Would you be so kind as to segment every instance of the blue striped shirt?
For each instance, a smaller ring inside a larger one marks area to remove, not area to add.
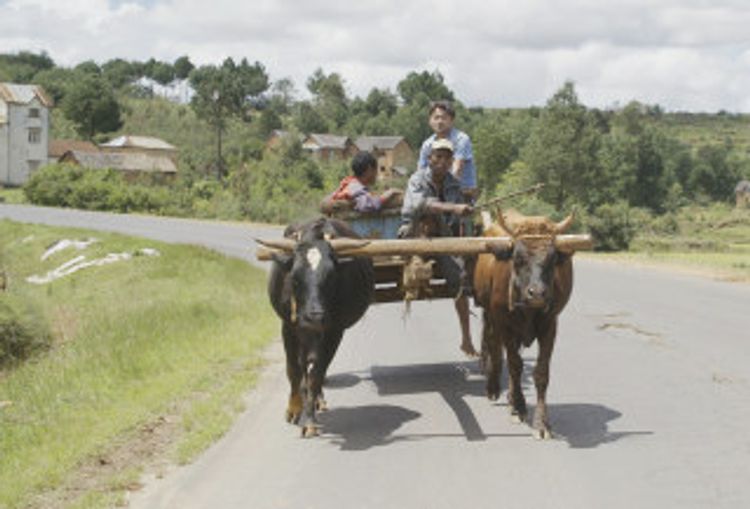
[[[463,160],[464,162],[463,172],[460,182],[462,188],[477,188],[477,180],[476,169],[474,164],[471,140],[467,134],[453,127],[448,136],[448,138],[454,146],[454,159]],[[418,168],[426,168],[430,165],[428,159],[431,152],[431,146],[436,137],[435,133],[433,135],[426,139],[421,146],[418,164]]]

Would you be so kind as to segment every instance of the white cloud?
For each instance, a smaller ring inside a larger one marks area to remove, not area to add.
[[[669,109],[750,111],[750,43],[745,34],[750,21],[750,7],[742,0],[667,0],[657,3],[647,0],[593,1],[512,0],[414,1],[374,0],[358,2],[263,0],[242,3],[231,0],[165,0],[161,1],[57,0],[0,0],[0,47],[5,51],[46,49],[59,64],[72,65],[87,59],[102,61],[117,57],[144,60],[152,57],[170,61],[186,53],[197,64],[216,63],[229,56],[263,62],[273,79],[290,76],[302,91],[307,77],[318,67],[341,73],[353,94],[364,95],[374,86],[394,88],[409,71],[439,69],[460,98],[470,105],[519,106],[543,104],[565,80],[573,80],[584,104],[602,107],[635,99],[658,103]]]

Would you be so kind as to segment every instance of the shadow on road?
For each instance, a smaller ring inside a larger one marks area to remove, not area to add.
[[[342,373],[328,376],[325,387],[333,390],[350,388],[365,380],[374,384],[380,396],[390,396],[438,393],[454,413],[462,429],[463,434],[427,433],[393,435],[402,425],[421,416],[418,412],[396,405],[369,405],[358,407],[335,408],[321,416],[326,436],[345,450],[363,450],[400,441],[419,440],[431,438],[463,438],[469,441],[483,441],[492,438],[531,437],[531,429],[528,425],[516,433],[485,433],[465,397],[483,397],[485,393],[485,380],[476,361],[389,366],[374,366],[367,372]],[[649,431],[609,432],[609,423],[621,417],[622,413],[602,405],[581,403],[577,404],[549,404],[549,414],[554,436],[559,440],[565,440],[571,448],[592,448],[630,436],[654,434]],[[524,372],[523,386],[529,401],[530,416],[533,415],[533,403],[535,396],[533,385]],[[499,410],[507,411],[507,403],[495,403]],[[507,389],[507,381],[504,377],[502,386]]]
[[[394,442],[404,440],[404,437],[393,436],[394,432],[404,424],[421,416],[418,412],[394,405],[371,405],[367,406],[335,408],[320,415],[320,419],[323,425],[324,437],[329,437],[331,442],[340,446],[341,450],[349,450],[356,451],[369,449],[373,447],[387,445]]]
[[[609,423],[621,417],[621,413],[602,405],[583,404],[548,404],[548,410],[554,435],[558,439],[563,439],[573,448],[592,448],[600,445],[614,442],[622,438],[641,435],[653,435],[652,431],[609,432]]]

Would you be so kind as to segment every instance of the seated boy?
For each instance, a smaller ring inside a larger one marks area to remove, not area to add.
[[[371,153],[364,151],[356,154],[353,159],[351,165],[353,175],[347,176],[341,181],[337,190],[325,198],[321,204],[321,211],[328,214],[335,210],[339,202],[345,202],[351,205],[352,209],[359,212],[376,212],[396,201],[396,197],[401,197],[402,191],[398,189],[389,189],[380,196],[375,195],[368,188],[376,183],[377,177],[377,161]]]

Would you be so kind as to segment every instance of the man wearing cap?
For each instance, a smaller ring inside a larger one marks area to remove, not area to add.
[[[438,138],[431,143],[427,167],[418,169],[409,179],[402,208],[402,225],[399,231],[399,237],[415,237],[422,231],[421,226],[428,222],[432,225],[429,234],[433,236],[458,236],[460,225],[460,217],[473,213],[472,205],[466,203],[460,184],[450,171],[453,165],[453,145],[448,139]],[[461,328],[461,350],[469,356],[477,355],[471,339],[469,321],[468,292],[470,283],[463,258],[444,255],[435,257],[448,286],[456,294],[455,305]]]
[[[418,168],[426,168],[429,162],[428,158],[431,151],[432,143],[437,139],[446,139],[452,142],[454,152],[454,157],[451,172],[455,178],[459,180],[462,191],[469,202],[473,202],[478,193],[476,169],[474,162],[471,140],[467,134],[454,127],[455,111],[450,101],[435,101],[430,104],[429,115],[429,124],[434,133],[424,141],[421,147],[418,163]]]

